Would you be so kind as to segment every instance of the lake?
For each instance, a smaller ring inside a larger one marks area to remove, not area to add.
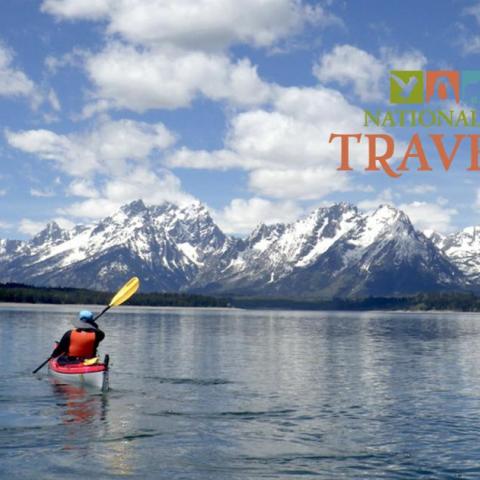
[[[45,369],[35,376],[30,372],[50,355],[54,342],[67,330],[80,307],[0,305],[0,477],[20,479],[150,478],[175,480],[336,479],[480,479],[480,315],[470,314],[312,312],[139,308],[120,307],[102,317],[101,325],[107,335],[100,351],[111,354],[111,391],[104,395],[53,381]]]

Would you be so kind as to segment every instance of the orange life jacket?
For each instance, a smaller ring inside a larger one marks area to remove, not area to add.
[[[70,336],[70,341],[68,350],[67,355],[74,357],[82,357],[89,358],[94,357],[95,353],[95,347],[96,333],[94,332],[81,331],[77,330],[72,330]]]

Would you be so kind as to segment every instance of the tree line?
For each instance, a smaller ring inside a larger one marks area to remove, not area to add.
[[[343,298],[301,300],[284,298],[232,297],[217,297],[184,293],[157,293],[138,293],[128,300],[124,305],[145,306],[202,307],[232,307],[252,309],[338,310],[342,311],[355,310],[401,310],[418,311],[441,310],[464,311],[476,312],[480,311],[480,297],[470,292],[455,292],[421,293],[413,296],[387,297]],[[109,303],[114,293],[98,291],[88,289],[55,287],[38,287],[15,283],[0,283],[0,302],[59,304],[84,304],[105,305]]]
[[[104,292],[86,289],[51,287],[38,287],[15,283],[0,283],[0,302],[59,304],[84,304],[105,305],[109,303],[114,293],[115,292]],[[125,303],[125,305],[146,306],[198,307],[228,307],[228,299],[193,294],[173,293],[137,293]]]
[[[440,292],[438,293],[422,293],[412,296],[390,297],[339,298],[316,300],[297,300],[282,298],[269,298],[239,297],[231,299],[231,303],[236,307],[243,308],[258,308],[312,310],[338,310],[342,311],[357,310],[361,311],[374,310],[404,310],[415,311],[446,310],[472,312],[480,311],[480,298],[473,293],[467,292]]]

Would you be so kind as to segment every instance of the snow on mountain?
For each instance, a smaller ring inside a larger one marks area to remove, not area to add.
[[[23,244],[11,254],[6,251],[0,259],[0,278],[4,281],[18,281],[41,285],[63,285],[107,289],[115,289],[119,282],[119,277],[124,278],[133,272],[141,276],[144,290],[179,290],[189,285],[201,265],[217,255],[223,255],[235,245],[235,241],[225,236],[214,223],[205,207],[197,203],[181,208],[168,203],[158,206],[147,207],[140,199],[124,206],[111,216],[94,225],[77,227],[68,231],[63,231],[55,224],[50,224],[29,242]]]
[[[456,266],[473,282],[478,283],[480,276],[480,227],[468,227],[461,231],[447,236],[439,236],[435,238],[435,243],[440,250],[445,254],[452,263]]]
[[[343,203],[327,208],[319,208],[315,210],[308,216],[290,224],[259,225],[245,241],[245,248],[232,258],[230,263],[212,283],[203,287],[209,291],[228,291],[232,290],[248,292],[266,288],[268,290],[272,284],[289,275],[295,268],[307,266],[311,264],[359,220],[360,215],[354,206]]]
[[[449,287],[463,285],[464,280],[456,268],[452,266],[425,236],[415,230],[407,216],[402,212],[386,205],[380,207],[372,214],[362,214],[353,206],[346,204],[338,204],[331,207],[318,209],[307,217],[285,227],[279,234],[276,229],[274,239],[269,231],[239,256],[243,261],[239,264],[236,260],[226,277],[210,286],[212,291],[220,290],[252,294],[309,296],[313,297],[339,295],[385,295],[444,289]],[[259,242],[270,245],[268,250],[254,248]]]
[[[480,245],[476,229],[467,229],[453,236],[443,237],[432,233],[427,236],[415,230],[407,216],[399,210],[384,204],[372,213],[362,213],[353,205],[342,203],[316,209],[303,218],[289,224],[260,225],[244,240],[225,235],[214,222],[205,206],[198,202],[180,207],[169,203],[149,207],[139,200],[123,206],[117,212],[93,225],[80,225],[66,231],[53,222],[29,241],[0,240],[0,281],[12,281],[39,285],[84,287],[113,290],[129,276],[138,275],[145,291],[191,291],[195,292],[306,297],[403,294],[423,291],[465,288],[467,284],[466,275],[480,274],[480,262],[475,262]]]

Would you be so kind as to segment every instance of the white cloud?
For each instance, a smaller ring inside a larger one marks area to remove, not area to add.
[[[427,59],[422,52],[414,49],[400,52],[391,48],[383,47],[381,50],[381,58],[387,69],[402,70],[423,70],[427,63]]]
[[[84,109],[86,115],[111,108],[125,108],[139,112],[157,108],[172,109],[188,106],[197,95],[203,95],[213,100],[228,100],[236,105],[247,106],[259,104],[268,100],[270,93],[270,87],[260,80],[255,67],[245,58],[234,63],[224,54],[163,48],[159,49],[140,49],[113,41],[100,53],[87,56],[85,62],[86,71],[96,88],[93,101]]]
[[[52,191],[48,189],[43,189],[31,188],[30,191],[30,195],[33,197],[43,197],[48,198],[46,197],[51,197],[55,196],[55,193]]]
[[[80,18],[84,19],[93,20],[100,19],[107,15],[113,5],[112,0],[45,0],[42,5],[41,10],[44,12],[49,13],[57,17],[71,20]]]
[[[27,235],[32,236],[40,232],[45,226],[45,222],[31,220],[31,219],[24,218],[19,221],[18,227],[18,231],[22,233]]]
[[[54,167],[73,178],[65,191],[68,195],[82,198],[61,209],[57,213],[79,219],[100,218],[111,213],[124,203],[141,198],[152,204],[168,201],[179,204],[195,200],[192,196],[182,190],[180,180],[169,171],[157,168],[152,161],[175,141],[175,136],[160,123],[154,125],[128,120],[113,121],[107,118],[100,121],[94,128],[82,133],[66,135],[60,135],[48,130],[33,130],[21,132],[6,131],[6,137],[9,145],[52,162]],[[30,224],[26,223],[25,230]]]
[[[6,139],[10,145],[25,152],[37,155],[41,158],[54,162],[57,167],[72,176],[83,176],[101,172],[107,173],[114,172],[120,174],[127,169],[129,161],[143,162],[156,151],[164,149],[172,145],[175,139],[174,135],[161,123],[151,125],[146,123],[127,120],[114,121],[107,119],[100,122],[98,126],[87,132],[80,134],[60,135],[48,130],[32,130],[16,132],[5,131]]]
[[[231,118],[224,149],[213,151],[193,151],[183,148],[167,157],[166,162],[171,167],[214,169],[240,168],[249,171],[249,186],[256,195],[287,199],[293,198],[318,199],[331,192],[359,188],[352,183],[352,175],[337,171],[340,157],[340,146],[338,141],[329,143],[330,133],[359,132],[363,121],[363,111],[348,103],[339,92],[320,86],[316,88],[274,88],[272,96],[272,109],[257,109],[239,113]],[[351,166],[362,166],[366,155],[366,143],[360,145],[351,143]]]
[[[315,66],[313,71],[315,76],[323,83],[328,83],[333,82],[343,86],[352,86],[354,93],[361,99],[365,101],[376,100],[380,100],[383,96],[380,82],[384,72],[384,66],[381,61],[365,51],[350,45],[343,45],[339,46],[335,46],[332,52],[325,54]]]
[[[274,202],[261,198],[256,197],[248,199],[234,199],[221,212],[213,212],[214,219],[225,232],[230,233],[246,234],[251,232],[258,224],[263,223],[269,224],[281,222],[290,222],[297,219],[303,212],[301,208],[294,202],[289,201],[283,202]]]
[[[458,213],[457,210],[433,203],[415,201],[411,203],[400,204],[398,208],[405,212],[417,229],[424,230],[434,230],[440,232],[449,232],[454,230],[454,226],[452,224],[453,217]]]
[[[291,169],[280,170],[278,169],[264,169],[254,170],[251,174],[249,180],[249,185],[252,191],[256,192],[263,195],[276,198],[287,198],[301,200],[308,200],[321,198],[334,191],[343,191],[352,189],[348,176],[343,172],[338,172],[334,169],[328,169],[324,167],[317,168]]]
[[[181,205],[195,201],[194,197],[182,191],[180,180],[168,170],[156,172],[144,167],[136,167],[122,176],[117,176],[104,181],[102,187],[95,192],[95,196],[88,197],[88,185],[75,182],[71,188],[78,195],[86,198],[59,210],[59,213],[81,219],[99,219],[111,214],[124,204],[140,198],[150,204],[159,204],[167,201]]]
[[[74,196],[88,198],[98,198],[99,194],[96,188],[91,180],[85,179],[76,179],[68,185],[67,194]]]
[[[56,93],[53,89],[50,89],[47,97],[51,107],[57,112],[61,111],[61,106],[60,102]]]
[[[54,72],[59,66],[76,64],[80,61],[94,86],[90,101],[83,110],[83,116],[88,117],[107,110],[124,108],[139,112],[151,109],[174,109],[187,106],[198,96],[202,95],[215,101],[226,101],[236,106],[248,107],[265,103],[269,99],[271,87],[260,79],[255,66],[247,58],[235,60],[227,53],[228,48],[237,44],[248,44],[260,47],[271,47],[303,29],[306,24],[326,25],[340,22],[337,18],[324,10],[322,6],[298,0],[201,0],[194,2],[187,0],[106,0],[100,1],[44,0],[42,10],[64,20],[86,19],[105,22],[106,45],[103,51],[92,53],[77,50],[59,59],[47,58],[47,66]]]
[[[372,210],[376,209],[379,205],[386,204],[394,204],[394,194],[392,189],[388,188],[380,192],[376,197],[368,199],[363,200],[358,203],[358,207],[364,210]]]
[[[244,0],[240,2],[235,0],[160,0],[44,0],[42,10],[61,19],[72,19],[103,20],[107,22],[107,33],[118,34],[131,43],[146,45],[173,45],[178,47],[199,50],[226,48],[233,44],[244,43],[262,47],[270,46],[289,35],[298,31],[307,23],[327,24],[337,20],[332,15],[327,13],[319,6],[314,7],[299,0]]]
[[[14,56],[12,51],[4,45],[0,43],[0,96],[19,96],[30,97],[34,103],[38,102],[35,85],[33,81],[28,78],[26,74],[12,65]]]
[[[418,185],[408,186],[410,187],[405,187],[405,192],[412,194],[419,195],[423,195],[436,192],[437,191],[437,187],[433,185],[427,184],[416,184]]]
[[[434,230],[438,232],[449,232],[455,229],[452,222],[454,216],[458,213],[455,209],[446,207],[445,203],[440,199],[436,202],[418,201],[398,203],[403,195],[390,188],[386,188],[375,197],[366,199],[357,203],[358,207],[364,210],[375,210],[380,204],[389,204],[403,211],[410,219],[417,229],[422,230]],[[427,185],[418,185],[418,192],[415,187],[402,189],[411,193],[416,193],[421,194],[428,193],[432,193],[436,190],[433,186]]]
[[[426,57],[418,49],[400,53],[392,49],[384,48],[380,51],[380,59],[363,50],[351,45],[336,45],[332,51],[324,54],[314,66],[313,73],[322,83],[333,83],[343,86],[351,87],[355,95],[363,101],[384,101],[387,96],[388,86],[387,77],[389,69],[415,70],[422,69],[426,63]]]

